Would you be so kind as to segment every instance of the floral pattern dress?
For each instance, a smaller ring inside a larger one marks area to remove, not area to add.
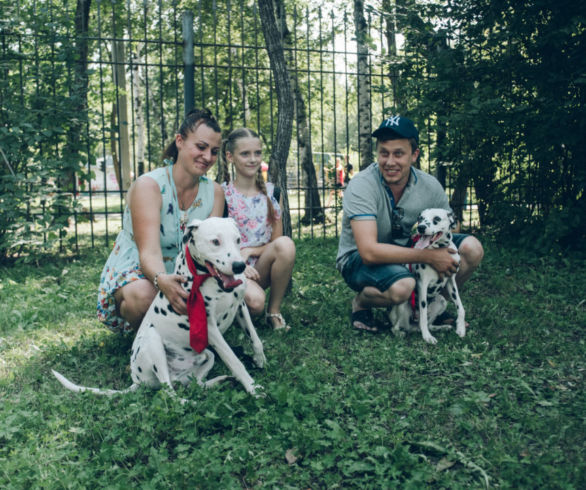
[[[271,225],[267,218],[268,212],[267,199],[265,195],[261,192],[253,196],[246,196],[238,191],[232,182],[221,184],[224,190],[229,216],[233,218],[236,222],[240,231],[241,237],[241,248],[262,246],[270,242],[273,230]],[[266,188],[275,212],[276,219],[280,219],[281,215],[281,210],[278,202],[273,195],[275,186],[271,183],[267,183]],[[248,257],[247,264],[253,266],[259,257]]]
[[[208,218],[213,208],[214,196],[214,183],[206,177],[201,177],[197,195],[189,208],[184,211],[180,210],[177,200],[177,193],[172,176],[172,165],[167,165],[145,174],[155,180],[159,186],[162,198],[160,234],[161,246],[166,273],[174,272],[175,260],[180,250],[185,223],[193,219],[203,219]],[[120,288],[131,282],[145,277],[140,269],[138,249],[134,238],[130,211],[127,205],[124,212],[122,229],[117,237],[110,255],[103,269],[100,280],[97,305],[97,318],[113,331],[126,332],[130,330],[129,324],[116,312],[115,292]]]

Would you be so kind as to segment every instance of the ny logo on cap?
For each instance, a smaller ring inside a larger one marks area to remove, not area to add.
[[[385,126],[387,127],[392,126],[399,126],[400,122],[400,116],[392,116],[388,118],[387,118],[385,122]]]

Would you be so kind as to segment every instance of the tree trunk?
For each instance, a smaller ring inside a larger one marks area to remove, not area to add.
[[[287,171],[286,167],[291,141],[293,113],[293,100],[290,82],[286,63],[281,35],[276,23],[272,0],[258,0],[259,12],[272,72],[274,78],[278,104],[277,125],[276,137],[274,138],[269,165],[269,179],[282,189],[283,203],[283,233],[291,237],[291,223],[287,191]]]
[[[368,27],[364,15],[364,0],[354,0],[354,16],[357,47],[357,65],[358,119],[359,142],[360,156],[360,170],[364,169],[373,162],[371,120],[371,84],[369,68],[367,37],[368,39]]]
[[[323,223],[325,218],[324,210],[321,205],[318,187],[318,182],[313,157],[310,127],[305,104],[302,93],[299,80],[296,73],[293,58],[293,49],[289,49],[289,74],[294,96],[294,105],[297,130],[297,140],[300,154],[304,193],[304,215],[301,220],[302,224],[307,225],[313,223]],[[287,25],[285,9],[282,2],[276,2],[276,20],[281,29],[281,33],[284,45],[288,48],[292,48],[291,35]]]
[[[119,157],[121,180],[119,184],[120,189],[126,190],[130,187],[131,181],[130,154],[129,136],[128,127],[129,129],[125,67],[125,51],[123,41],[115,40],[112,47],[114,82],[116,86],[117,96],[116,110],[119,140]]]
[[[382,0],[382,10],[388,14],[385,18],[385,35],[387,44],[389,77],[391,81],[393,101],[393,114],[404,114],[406,109],[406,104],[401,89],[400,78],[401,74],[398,65],[398,61],[396,41],[397,27],[397,18],[396,11],[397,5],[393,7],[390,0]]]
[[[68,157],[65,161],[69,162],[69,168],[65,169],[66,176],[61,186],[61,190],[73,191],[75,183],[75,173],[80,160],[80,151],[82,139],[81,135],[87,116],[88,71],[88,29],[91,0],[77,0],[75,16],[76,60],[73,69],[73,79],[71,91],[71,95],[77,99],[75,110],[78,116],[75,120],[71,119],[71,125],[67,136],[66,153]]]
[[[133,63],[132,67],[134,75],[134,96],[135,128],[137,139],[136,147],[137,165],[137,177],[145,173],[145,139],[144,116],[143,102],[144,98],[144,69],[141,65],[141,56],[140,54],[143,44],[139,42],[133,55]]]

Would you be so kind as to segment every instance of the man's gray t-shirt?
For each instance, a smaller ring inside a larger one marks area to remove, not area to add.
[[[399,201],[393,208],[390,191],[383,179],[377,163],[375,162],[352,178],[344,193],[343,200],[343,215],[342,226],[336,263],[337,269],[341,271],[347,258],[347,254],[357,249],[350,223],[351,219],[360,220],[376,220],[377,226],[377,239],[379,243],[390,243],[407,247],[411,229],[422,210],[429,208],[437,208],[450,209],[448,198],[441,184],[432,176],[411,166],[410,177],[404,192]]]

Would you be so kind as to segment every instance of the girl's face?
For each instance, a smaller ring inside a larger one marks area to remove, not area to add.
[[[226,152],[227,159],[234,164],[237,174],[244,176],[251,177],[255,176],[262,163],[262,146],[259,138],[251,137],[245,137],[237,139],[233,152]]]
[[[204,124],[200,124],[195,130],[188,132],[184,139],[179,133],[176,137],[176,145],[178,149],[177,163],[183,165],[190,173],[200,176],[205,174],[214,164],[220,151],[221,139],[221,134]]]

